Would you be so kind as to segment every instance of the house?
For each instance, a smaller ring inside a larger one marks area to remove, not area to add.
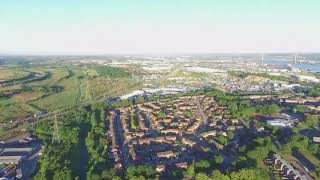
[[[172,151],[164,151],[162,152],[158,152],[157,155],[158,158],[167,158],[176,157],[176,153],[175,153]]]
[[[217,132],[216,134],[216,131],[207,131],[200,134],[200,136],[204,138],[206,138],[210,136],[216,136]]]
[[[21,168],[20,168],[16,170],[16,178],[21,179],[23,176]]]
[[[164,129],[160,131],[162,132],[161,133],[167,134],[168,133],[178,134],[179,132],[179,130],[177,129]]]
[[[222,150],[224,147],[224,145],[220,143],[216,140],[214,140],[211,142],[215,145],[218,150]]]
[[[310,105],[306,105],[305,107],[311,110],[313,110],[320,111],[320,107],[318,106]]]
[[[0,154],[1,156],[5,156],[7,154],[14,154],[19,155],[24,154],[22,155],[27,155],[31,154],[31,153],[33,150],[33,148],[26,147],[22,148],[23,147],[19,148],[5,148],[1,150]]]
[[[292,125],[293,124],[289,121],[285,119],[274,119],[272,120],[268,120],[266,121],[268,125],[275,126],[287,127],[291,127]]]
[[[231,123],[234,124],[238,124],[239,122],[239,120],[237,119],[231,119]]]
[[[193,133],[199,128],[200,124],[198,122],[194,122],[193,125],[190,126],[187,130],[188,133]]]
[[[320,137],[313,137],[313,142],[320,143]]]
[[[141,145],[146,144],[150,144],[150,142],[155,138],[147,138],[143,139],[139,139],[139,144]]]
[[[255,125],[254,128],[255,131],[258,132],[263,132],[265,130],[264,127],[257,125]]]
[[[217,134],[227,137],[228,136],[226,132],[222,131],[219,131]]]
[[[191,109],[191,107],[186,105],[182,105],[184,106],[179,106],[179,110],[181,111],[185,111]]]
[[[197,143],[191,140],[186,138],[182,138],[182,143],[186,144],[187,145],[192,147],[193,146]]]
[[[156,167],[156,171],[160,173],[165,171],[165,165],[157,165]]]
[[[168,141],[170,141],[175,142],[177,138],[175,137],[177,136],[166,136],[165,140],[166,139]]]
[[[169,124],[171,123],[173,119],[172,119],[168,117],[164,118],[163,121],[164,123]]]
[[[132,160],[137,160],[137,156],[133,146],[131,143],[130,145],[128,145],[129,151],[130,157],[131,155]]]
[[[111,135],[111,139],[112,145],[111,152],[117,152],[118,151],[118,147],[119,147],[116,142],[116,136],[115,135]]]
[[[139,125],[140,129],[144,130],[148,130],[148,129],[145,125],[144,121],[142,120],[137,121],[139,122]]]
[[[23,156],[0,156],[0,164],[16,164],[20,163],[23,158]]]
[[[228,126],[227,129],[227,131],[232,131],[236,130],[236,127],[234,126]]]
[[[208,125],[211,127],[215,127],[217,124],[217,122],[215,121],[212,122]]]
[[[186,169],[188,166],[187,162],[180,162],[182,163],[177,163],[175,164],[177,168],[182,169]]]

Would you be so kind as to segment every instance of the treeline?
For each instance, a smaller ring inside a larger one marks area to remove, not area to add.
[[[312,97],[319,97],[320,95],[320,87],[318,84],[317,86],[309,88],[304,91],[305,94]]]
[[[90,158],[88,165],[87,172],[87,179],[93,180],[108,179],[116,179],[115,171],[113,168],[113,162],[108,159],[108,154],[109,148],[108,146],[110,141],[109,137],[104,134],[107,132],[107,127],[109,127],[109,121],[107,120],[105,110],[109,108],[104,106],[92,107],[92,111],[88,113],[88,118],[90,115],[90,129],[86,138],[85,142]]]
[[[96,104],[89,107],[84,107],[70,112],[59,119],[59,139],[53,142],[52,143],[53,129],[53,121],[40,123],[34,130],[38,137],[43,140],[44,146],[44,150],[40,160],[40,165],[36,175],[35,174],[34,179],[50,179],[54,180],[59,179],[93,179],[117,179],[116,173],[113,167],[113,164],[108,157],[110,139],[106,135],[107,129],[109,122],[106,116],[105,110],[112,108],[113,107],[102,104]]]
[[[86,134],[87,116],[86,109],[82,109],[77,111],[71,111],[65,115],[62,119],[59,119],[58,130],[59,133],[55,141],[52,142],[53,137],[53,121],[40,123],[34,130],[37,136],[43,141],[44,145],[43,153],[40,159],[40,164],[37,173],[34,177],[34,179],[50,179],[54,180],[58,179],[70,179],[79,178],[79,173],[81,168],[78,162],[78,160],[82,158],[79,150],[82,148],[80,143],[81,139],[80,140],[81,135]]]
[[[224,159],[220,156],[216,156],[213,160],[200,160],[189,165],[188,165],[187,169],[183,170],[177,170],[171,169],[166,172],[166,174],[161,175],[159,179],[185,179],[208,180],[255,180],[259,179],[260,180],[270,180],[270,175],[268,171],[262,168],[252,167],[231,170],[223,174],[219,169],[219,165],[220,167]],[[133,180],[137,180],[156,179],[157,172],[150,166],[133,166],[128,168],[126,174],[125,179]]]
[[[259,105],[255,107],[250,104],[250,100],[241,98],[240,96],[233,95],[227,94],[221,91],[217,90],[210,90],[205,93],[206,95],[214,97],[216,101],[217,101],[219,105],[228,107],[230,113],[234,118],[247,120],[251,119],[254,114],[259,114],[268,116],[273,115],[278,113],[282,110],[281,109],[278,105],[274,104],[266,105]]]
[[[279,76],[271,75],[264,73],[248,73],[233,71],[229,71],[230,75],[238,77],[243,79],[248,77],[250,76],[254,76],[266,78],[271,79],[269,80],[282,81],[290,82],[293,80],[289,78],[284,76]]]
[[[194,169],[192,164],[187,170],[185,174],[182,178],[190,179],[203,180],[259,180],[269,180],[270,176],[264,171],[266,170],[253,168],[254,169],[242,169],[238,171],[234,171],[225,174],[220,172],[219,170],[213,170],[212,172],[208,173],[203,172],[199,172],[195,173]]]

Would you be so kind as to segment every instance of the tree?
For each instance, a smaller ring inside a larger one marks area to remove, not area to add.
[[[183,177],[183,172],[179,170],[172,170],[170,173],[170,174],[173,178],[174,179],[182,179]]]
[[[269,150],[263,147],[256,147],[255,149],[248,152],[247,155],[250,158],[257,161],[261,161],[267,157],[269,153]]]
[[[243,109],[240,111],[240,116],[236,118],[241,118],[245,120],[247,120],[252,117],[252,116],[255,112],[255,108],[251,107],[247,107]]]
[[[225,136],[221,135],[218,137],[218,140],[221,144],[226,145],[228,140]]]
[[[129,179],[132,180],[145,180],[147,179],[143,176],[141,175],[139,176],[133,176]]]
[[[241,100],[243,99],[239,100],[240,101],[239,104],[239,109],[242,109],[250,107],[250,100]]]
[[[314,154],[317,154],[319,150],[319,145],[317,144],[310,144],[309,143],[308,150]]]
[[[196,169],[199,170],[205,170],[209,168],[210,167],[210,163],[206,160],[201,160],[195,163],[195,165]]]
[[[65,168],[64,169],[55,171],[53,178],[55,180],[72,180],[72,178],[71,171],[69,169]]]
[[[93,127],[97,126],[98,122],[97,121],[96,115],[97,114],[93,113],[91,115],[90,123],[92,127]]]
[[[114,169],[107,169],[103,171],[101,175],[101,178],[104,179],[113,179],[114,175],[115,177],[115,173]]]
[[[228,131],[227,134],[227,138],[228,140],[232,140],[234,137],[234,132],[230,131]]]
[[[153,178],[155,175],[155,171],[151,166],[147,166],[147,165],[145,166],[130,166],[127,170],[126,174],[126,178],[131,180],[132,179],[138,177]]]
[[[320,95],[320,87],[314,87],[306,90],[306,94],[313,97],[319,97]]]
[[[191,118],[193,115],[193,113],[191,109],[189,110],[187,110],[184,114],[185,117],[187,117]]]
[[[224,160],[223,156],[219,155],[217,156],[215,156],[214,159],[214,163],[218,165],[221,165],[224,161]]]
[[[103,108],[101,108],[100,111],[100,121],[103,121],[101,122],[105,121],[106,117],[105,112]]]
[[[60,143],[51,143],[52,135],[53,130],[48,127],[52,126],[48,122],[44,122],[40,125],[36,127],[35,131],[38,137],[42,139],[45,147],[46,147],[44,152],[40,159],[39,169],[36,175],[35,174],[35,179],[47,179],[51,180],[56,179],[73,179],[77,175],[78,171],[77,167],[72,164],[78,159],[79,139],[79,135],[82,127],[78,119],[77,121],[75,117],[79,114],[72,111],[64,116],[62,122],[61,120],[62,125],[60,127]]]
[[[136,99],[136,103],[138,104],[144,102],[144,98],[142,96],[138,96]]]
[[[257,180],[257,179],[261,180],[265,180],[270,179],[269,175],[268,174],[267,175],[265,171],[263,172],[259,169],[241,169],[240,171],[236,172],[234,172],[230,173],[230,179],[235,180]]]
[[[113,178],[112,176],[112,180],[120,180],[122,179],[118,176],[114,176]]]
[[[0,133],[4,133],[6,130],[4,127],[0,127]]]
[[[195,175],[194,165],[192,164],[188,166],[186,171],[183,173],[184,177],[191,178]]]
[[[222,174],[219,170],[214,170],[212,173],[211,179],[214,180],[230,180],[230,177],[227,175]]]
[[[316,171],[317,176],[319,176],[320,178],[320,166],[319,164],[316,168],[315,173]]]
[[[166,116],[167,116],[165,112],[160,111],[158,114],[158,117],[162,119],[166,118]]]
[[[271,138],[268,135],[267,137],[261,138],[260,137],[254,140],[255,141],[254,145],[254,149],[247,152],[247,157],[251,158],[252,159],[257,161],[261,161],[265,159],[271,151],[275,151],[276,148],[275,147],[272,142]]]
[[[232,116],[235,116],[238,110],[238,106],[237,106],[236,102],[231,102],[233,103],[229,104],[228,110],[229,109]]]
[[[270,116],[276,114],[278,114],[281,110],[281,109],[278,105],[274,104],[270,105],[261,106],[257,107],[257,111],[262,114],[265,115]]]
[[[196,180],[210,180],[210,178],[204,173],[197,173],[195,177]]]
[[[292,148],[290,143],[286,144],[282,146],[282,151],[287,154],[292,154]]]
[[[305,124],[309,127],[314,127],[319,125],[319,121],[317,117],[313,116],[308,116],[305,121]]]
[[[292,110],[294,113],[298,113],[296,112],[301,113],[307,112],[306,111],[307,109],[303,106],[299,105],[295,106]]]
[[[32,87],[28,86],[24,84],[21,85],[21,90],[27,92],[31,92],[32,91]]]
[[[89,174],[91,173],[87,174],[87,179],[94,180],[99,180],[102,178],[97,174]]]

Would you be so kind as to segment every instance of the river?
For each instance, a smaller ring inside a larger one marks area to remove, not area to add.
[[[313,72],[320,73],[320,64],[314,64],[302,63],[298,63],[294,64],[293,62],[277,60],[272,59],[272,57],[269,57],[265,59],[264,63],[266,64],[282,66],[288,66],[290,64],[292,67],[299,68],[299,69]]]

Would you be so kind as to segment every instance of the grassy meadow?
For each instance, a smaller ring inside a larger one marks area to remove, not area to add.
[[[130,75],[123,69],[105,66],[92,66],[88,67],[76,66],[69,66],[63,67],[56,65],[58,66],[35,66],[26,68],[18,67],[7,69],[4,71],[1,70],[0,77],[10,79],[8,78],[18,77],[20,78],[29,74],[25,72],[32,72],[41,74],[45,73],[49,75],[44,79],[37,81],[28,82],[19,84],[19,83],[9,86],[4,86],[0,87],[0,122],[7,122],[15,119],[18,117],[29,115],[42,111],[52,111],[64,108],[73,107],[79,104],[102,100],[106,98],[121,95],[129,92],[140,87],[140,85],[133,80]],[[19,76],[13,76],[13,74],[19,74]]]

